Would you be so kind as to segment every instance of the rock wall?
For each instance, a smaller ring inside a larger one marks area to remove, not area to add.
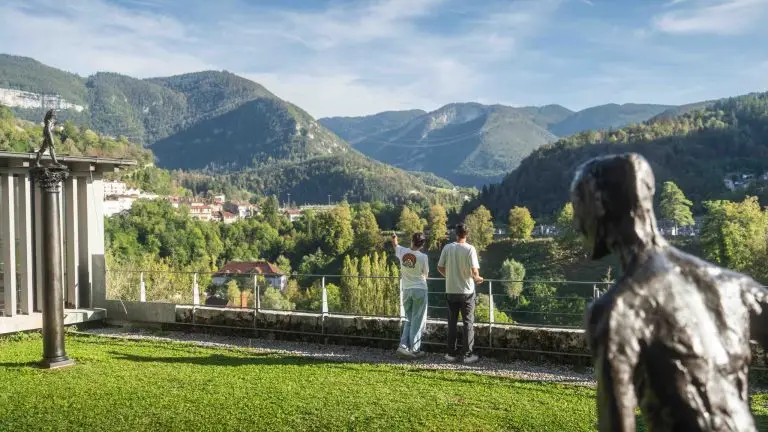
[[[210,332],[253,337],[375,347],[390,349],[395,349],[399,343],[401,325],[399,318],[368,317],[337,315],[326,315],[273,311],[256,312],[252,310],[208,307],[176,306],[176,318],[174,323],[163,324],[165,328],[178,330]],[[511,359],[518,358],[522,359],[584,365],[589,363],[590,359],[583,331],[574,329],[539,328],[496,324],[475,324],[475,349],[482,355]],[[445,321],[428,321],[424,335],[424,350],[444,352],[447,327]]]

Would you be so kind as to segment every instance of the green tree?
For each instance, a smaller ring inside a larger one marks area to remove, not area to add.
[[[263,309],[282,310],[294,310],[296,305],[282,295],[283,294],[277,289],[271,286],[266,288],[261,299],[261,306]]]
[[[359,266],[359,280],[358,284],[359,300],[360,313],[371,315],[375,306],[372,302],[374,295],[373,291],[374,287],[371,277],[372,273],[372,264],[369,256],[365,255],[360,259]]]
[[[279,230],[281,225],[280,222],[279,207],[279,203],[277,197],[273,195],[271,195],[264,201],[261,207],[261,212],[265,220],[268,224],[274,228]]]
[[[694,224],[694,220],[691,210],[692,202],[688,200],[681,189],[674,183],[674,182],[668,181],[663,184],[662,192],[660,198],[660,212],[661,216],[674,224],[673,236],[677,236],[677,230],[679,226],[690,226]]]
[[[356,251],[360,254],[367,254],[373,252],[380,246],[382,241],[380,231],[375,217],[369,205],[363,205],[361,209],[357,212],[353,221],[354,241]]]
[[[447,234],[447,214],[445,208],[438,204],[437,204],[430,207],[428,218],[428,229],[430,233],[427,246],[429,251],[437,251],[441,249],[448,237]]]
[[[492,216],[488,209],[481,205],[466,217],[464,222],[468,228],[469,232],[469,237],[468,241],[479,251],[483,251],[492,243],[493,239],[494,228]]]
[[[505,260],[502,264],[500,272],[501,274],[501,278],[508,282],[503,282],[507,295],[511,298],[519,297],[523,290],[523,280],[525,279],[526,271],[525,267],[519,262],[511,258]]]
[[[281,254],[282,255],[279,255],[275,261],[276,266],[279,268],[282,273],[286,275],[290,275],[292,273],[292,269],[290,260],[288,258]]]
[[[422,218],[407,206],[403,206],[397,226],[398,230],[404,233],[404,235],[408,240],[410,242],[411,235],[416,232],[422,232],[426,223]]]
[[[346,255],[344,259],[341,275],[341,299],[342,309],[347,312],[354,313],[360,313],[360,307],[358,287],[358,259]]]
[[[330,211],[318,214],[318,233],[323,244],[324,251],[328,254],[337,256],[342,255],[349,249],[353,242],[354,238],[354,234],[352,226],[352,221],[351,210],[348,204],[345,202],[335,207]]]
[[[475,320],[478,322],[490,322],[490,297],[486,294],[478,294],[476,303],[475,314]],[[507,314],[496,307],[496,302],[494,302],[494,323],[514,324],[515,322]]]
[[[557,239],[558,245],[565,250],[568,255],[576,256],[585,254],[583,240],[581,235],[575,225],[573,205],[569,201],[561,210],[558,214],[555,225],[559,233]]]
[[[535,226],[535,222],[531,215],[530,211],[525,207],[513,207],[509,212],[508,220],[509,224],[509,232],[510,238],[514,239],[523,240],[530,239]]]
[[[768,218],[762,209],[756,197],[747,197],[743,202],[737,203],[726,201],[709,201],[704,203],[707,213],[703,220],[701,234],[701,246],[704,257],[711,261],[734,270],[747,273],[764,282],[768,282],[768,271],[765,267],[765,262],[768,257],[766,246],[766,236],[768,232]]]
[[[241,295],[241,291],[236,280],[232,279],[226,283],[228,305],[235,305],[239,306],[241,304],[241,300],[240,295]]]

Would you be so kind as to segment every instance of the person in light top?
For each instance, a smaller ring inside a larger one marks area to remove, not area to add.
[[[470,231],[465,224],[460,224],[455,227],[456,241],[445,246],[442,251],[438,264],[438,271],[446,278],[446,298],[449,312],[448,319],[447,346],[448,352],[444,359],[453,362],[460,358],[463,363],[475,363],[480,359],[473,353],[474,339],[474,313],[476,301],[475,285],[483,283],[484,279],[479,274],[479,261],[476,249],[466,241]],[[459,352],[457,348],[457,326],[459,313],[461,313],[463,324],[463,353]]]
[[[398,238],[396,234],[392,233],[392,241],[396,255],[401,263],[401,276],[403,305],[406,319],[403,326],[400,345],[396,352],[399,357],[406,358],[419,358],[425,354],[421,350],[421,337],[426,323],[427,309],[427,278],[429,270],[427,255],[420,251],[425,243],[424,233],[418,232],[412,235],[410,248],[403,247],[398,244]]]

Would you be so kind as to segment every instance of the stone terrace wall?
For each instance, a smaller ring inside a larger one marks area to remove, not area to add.
[[[203,306],[188,306],[154,303],[120,302],[120,308],[108,306],[108,321],[144,325],[159,326],[164,329],[224,334],[259,338],[375,347],[395,350],[398,344],[400,335],[400,318],[367,317],[311,314],[307,313],[207,307]],[[481,355],[507,359],[520,359],[577,365],[589,365],[591,361],[583,330],[518,326],[499,324],[475,324],[475,348]],[[447,324],[443,321],[428,321],[424,336],[424,350],[444,352]],[[768,356],[764,350],[753,343],[753,366],[762,369],[768,367]]]
[[[175,322],[162,325],[167,329],[210,332],[265,338],[375,347],[395,349],[399,343],[401,325],[399,318],[368,317],[312,314],[292,312],[268,311],[256,312],[252,310],[185,306],[176,306]],[[590,359],[582,330],[527,327],[520,326],[475,324],[475,346],[477,351],[484,355],[506,358],[517,358],[575,364],[587,364]],[[426,351],[444,351],[447,326],[445,321],[428,321],[424,337]]]

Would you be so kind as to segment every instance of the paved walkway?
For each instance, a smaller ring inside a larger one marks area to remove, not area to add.
[[[262,339],[179,332],[162,332],[153,330],[109,327],[87,330],[79,333],[127,339],[183,342],[210,347],[247,349],[256,352],[269,352],[315,358],[330,361],[397,365],[408,368],[447,370],[507,377],[524,380],[554,382],[588,386],[595,386],[593,369],[588,368],[584,371],[577,371],[568,366],[520,361],[500,361],[489,358],[482,358],[479,362],[469,365],[444,361],[442,354],[430,353],[418,360],[402,360],[395,357],[394,351],[363,347],[330,345],[299,342],[273,341]]]

